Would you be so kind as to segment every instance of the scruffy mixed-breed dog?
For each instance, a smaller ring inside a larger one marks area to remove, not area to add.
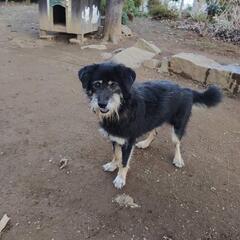
[[[129,162],[135,146],[142,149],[147,148],[154,139],[157,133],[156,129],[164,123],[169,123],[172,127],[172,140],[175,145],[175,155],[172,163],[179,168],[184,167],[184,162],[181,155],[180,148],[180,142],[183,136],[190,117],[193,105],[202,105],[208,107],[216,106],[221,100],[222,96],[220,90],[214,86],[210,86],[205,92],[200,92],[187,88],[183,88],[169,81],[148,81],[141,83],[134,83],[137,74],[132,69],[120,64],[108,63],[95,64],[84,67],[79,72],[79,78],[82,82],[82,86],[90,100],[90,105],[93,112],[95,112],[99,119],[100,129],[103,134],[111,141],[113,149],[113,160],[103,166],[103,170],[112,172],[118,168],[118,173],[113,183],[116,188],[121,189],[126,183],[126,177],[129,167]],[[136,139],[149,132],[149,136],[143,141],[136,143]]]

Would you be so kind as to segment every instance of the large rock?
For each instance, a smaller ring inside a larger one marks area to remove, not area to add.
[[[113,62],[125,64],[127,66],[133,68],[138,68],[145,60],[149,60],[153,58],[155,55],[154,53],[147,51],[134,47],[130,47],[115,55],[112,59]]]
[[[134,46],[141,49],[152,52],[155,54],[157,54],[161,53],[161,51],[158,47],[151,43],[141,38],[141,40],[140,38]]]
[[[154,69],[159,68],[161,65],[161,61],[157,59],[149,59],[151,60],[146,60],[143,62],[143,66],[147,68]]]
[[[159,54],[161,51],[159,48],[152,44],[148,42],[143,39],[140,39],[133,47],[127,48],[122,51],[114,56],[112,59],[112,61],[124,64],[129,67],[136,68],[140,67],[140,66],[144,61],[152,59],[155,55]]]
[[[199,55],[191,53],[181,53],[172,57],[169,63],[169,71],[178,74],[188,77],[192,79],[200,82],[204,84],[216,84],[229,91],[234,94],[240,93],[240,66],[234,65],[224,65],[220,64],[215,61],[204,56]]]

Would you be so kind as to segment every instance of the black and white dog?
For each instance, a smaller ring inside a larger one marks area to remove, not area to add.
[[[79,72],[79,78],[90,100],[91,109],[97,114],[102,133],[109,138],[113,146],[113,160],[102,167],[106,171],[115,171],[118,167],[118,172],[117,176],[113,182],[116,188],[121,189],[126,183],[126,177],[129,167],[129,162],[135,145],[139,148],[147,148],[154,139],[156,135],[156,128],[160,126],[164,123],[169,123],[172,127],[172,140],[175,145],[175,156],[172,163],[177,167],[181,168],[185,165],[180,152],[180,141],[183,136],[191,114],[192,106],[196,104],[211,107],[215,106],[220,102],[222,97],[221,93],[217,87],[211,86],[205,91],[201,93],[187,88],[183,88],[169,81],[150,81],[134,84],[136,74],[132,69],[120,64],[107,63],[89,65],[83,68]],[[137,138],[148,132],[150,133],[146,140],[136,143]]]

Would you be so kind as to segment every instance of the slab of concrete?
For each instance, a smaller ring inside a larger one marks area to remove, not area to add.
[[[159,48],[152,44],[148,42],[143,39],[140,39],[133,47],[127,48],[122,51],[114,56],[112,59],[113,62],[125,64],[127,66],[133,68],[138,68],[143,62],[151,59],[155,56],[161,52],[161,50]]]
[[[121,63],[129,67],[133,68],[137,68],[146,60],[152,59],[155,55],[154,53],[144,50],[134,47],[130,47],[115,55],[112,59],[112,61],[117,63]]]
[[[140,38],[134,46],[135,47],[148,51],[149,51],[155,54],[160,54],[161,52],[160,48],[159,48],[153,44],[141,38]]]
[[[159,68],[161,65],[161,61],[157,59],[149,59],[151,60],[146,60],[143,62],[143,66],[147,68],[154,69]]]
[[[81,49],[91,49],[102,50],[106,50],[107,49],[106,45],[100,44],[98,45],[90,45],[82,46]]]
[[[190,53],[181,53],[174,56],[170,59],[169,66],[169,71],[174,73],[179,74],[200,82],[207,85],[210,84],[216,84],[234,94],[240,94],[240,66],[236,65],[223,65],[213,60],[201,55]]]

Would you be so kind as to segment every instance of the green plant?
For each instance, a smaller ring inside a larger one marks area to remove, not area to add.
[[[139,7],[141,6],[142,2],[142,0],[125,0],[124,3],[122,17],[122,22],[123,24],[127,24],[129,17],[139,16],[143,16],[139,13]],[[106,5],[107,0],[100,0],[100,10],[102,15],[106,14],[105,13]]]
[[[127,14],[131,14],[135,16],[137,14],[138,10],[138,9],[135,5],[135,4],[134,0],[125,0],[124,6],[123,8],[123,12],[126,12]]]
[[[192,19],[197,22],[205,22],[209,19],[207,19],[207,15],[203,13],[202,13],[192,16]]]
[[[105,14],[106,4],[106,0],[100,0],[100,11],[103,16]]]
[[[125,25],[127,24],[128,20],[128,16],[126,12],[123,12],[122,15],[122,24]]]
[[[216,3],[212,3],[208,5],[207,9],[207,13],[209,17],[213,17],[217,15],[220,15],[222,13],[223,9],[223,7]]]
[[[151,5],[150,8],[150,12],[149,10],[150,15],[154,17],[158,17],[164,19],[164,18],[167,19],[173,19],[177,18],[177,13],[174,11],[167,8],[167,6],[157,3],[159,4]]]
[[[143,1],[144,0],[134,0],[135,7],[138,8],[140,7]]]
[[[155,5],[159,5],[160,4],[159,0],[148,0],[148,4],[149,8],[150,8]]]
[[[132,20],[134,16],[141,16],[140,11],[139,13],[139,8],[142,2],[142,0],[125,0],[123,10],[122,18],[122,22],[123,24],[127,24],[127,23],[129,19]]]

